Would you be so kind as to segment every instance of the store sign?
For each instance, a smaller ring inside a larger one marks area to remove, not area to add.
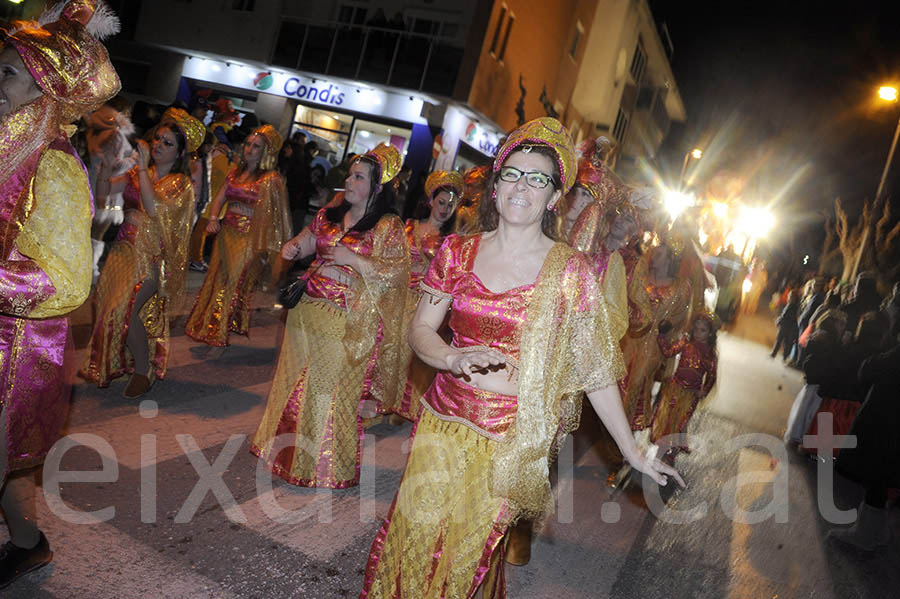
[[[463,142],[476,149],[488,157],[494,157],[499,149],[499,143],[502,135],[500,131],[488,126],[483,122],[476,122],[455,106],[451,106],[447,109],[443,125],[442,145],[440,155],[436,157],[435,168],[445,170],[454,169],[460,142]]]
[[[499,137],[478,126],[475,122],[469,120],[465,135],[465,139],[468,144],[478,149],[482,152],[490,156],[495,156],[499,148]]]
[[[285,82],[283,91],[285,95],[330,105],[339,106],[343,104],[345,97],[344,91],[339,87],[323,81],[320,85],[305,85],[298,77],[290,77]]]
[[[421,116],[423,99],[414,95],[404,95],[362,85],[357,86],[322,78],[314,78],[276,71],[260,71],[245,65],[198,58],[192,58],[184,61],[182,75],[189,78],[254,91],[260,91],[324,106],[337,107],[352,111],[391,118],[410,123],[427,124]]]

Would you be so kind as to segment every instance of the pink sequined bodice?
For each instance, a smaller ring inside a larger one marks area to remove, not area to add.
[[[443,239],[440,235],[427,235],[423,236],[418,240],[416,236],[417,221],[413,219],[408,219],[405,224],[405,229],[410,249],[410,289],[418,288],[419,284],[442,243]]]
[[[128,178],[123,192],[124,206],[124,210],[142,210],[140,191],[140,187],[138,177],[138,169],[135,167],[127,172]]]
[[[327,300],[342,308],[346,308],[346,302],[345,293],[347,286],[331,278],[323,276],[318,272],[322,264],[321,251],[335,246],[339,243],[357,254],[364,256],[370,256],[373,249],[374,229],[364,232],[350,232],[345,235],[339,223],[331,223],[326,216],[326,208],[321,208],[310,226],[316,237],[316,258],[308,270],[309,275],[306,293],[309,297]],[[348,266],[338,266],[350,277],[359,276]]]
[[[473,271],[474,263],[481,237],[477,235],[463,237],[452,235],[445,239],[422,282],[422,287],[428,294],[453,300],[449,323],[453,335],[452,346],[459,348],[486,346],[495,349],[506,355],[518,360],[519,355],[521,331],[525,321],[528,304],[534,290],[533,284],[518,287],[499,293],[490,292]]]
[[[225,198],[226,202],[239,202],[248,206],[252,206],[258,202],[259,198],[259,186],[260,180],[256,179],[245,182],[240,182],[236,181],[236,170],[233,171],[227,175],[226,182]]]

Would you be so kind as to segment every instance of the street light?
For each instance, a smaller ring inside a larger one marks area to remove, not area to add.
[[[684,186],[684,178],[687,166],[691,158],[698,160],[702,157],[703,151],[698,148],[694,148],[694,149],[686,153],[684,159],[682,168],[679,180],[679,185],[682,189]]]
[[[899,119],[895,130],[892,142],[875,197],[875,201],[880,197],[886,180],[900,133],[900,119]],[[891,102],[897,102],[898,96],[898,89],[892,86],[883,86],[878,89],[878,94],[881,99]]]

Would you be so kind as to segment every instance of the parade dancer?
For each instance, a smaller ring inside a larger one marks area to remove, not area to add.
[[[126,398],[135,398],[149,391],[155,379],[164,377],[169,357],[169,318],[184,296],[188,245],[194,209],[194,194],[189,172],[190,154],[200,146],[206,133],[202,123],[181,109],[169,108],[154,131],[151,146],[141,139],[137,144],[137,166],[124,175],[110,179],[108,175],[113,165],[106,163],[99,177],[97,195],[101,201],[110,193],[123,193],[125,200],[125,219],[110,250],[98,282],[96,296],[96,317],[92,335],[79,376],[102,387],[108,386],[110,381],[129,372],[133,373],[124,392]]]
[[[424,399],[404,477],[385,522],[372,545],[361,598],[471,598],[483,588],[483,597],[505,597],[501,547],[508,527],[519,518],[542,519],[550,501],[549,466],[561,439],[573,429],[581,411],[577,393],[583,390],[630,462],[663,485],[670,475],[683,482],[674,469],[640,455],[628,428],[615,383],[624,368],[592,267],[584,255],[546,235],[555,231],[556,215],[551,211],[575,180],[574,148],[564,127],[555,119],[542,117],[513,132],[494,162],[490,197],[481,202],[482,222],[488,232],[472,236],[448,236],[421,284],[426,296],[420,303],[410,332],[410,343],[421,359],[440,371]],[[453,340],[449,346],[437,333],[449,309]]]
[[[679,451],[688,452],[688,444],[683,434],[689,421],[700,401],[708,395],[716,382],[717,366],[716,332],[719,327],[719,318],[713,313],[705,310],[694,317],[690,333],[674,339],[666,336],[672,325],[667,321],[660,322],[659,328],[658,343],[662,353],[667,358],[680,357],[673,376],[662,384],[651,424],[650,441],[660,447],[664,454],[662,460],[672,465]],[[672,435],[680,435],[679,439],[674,439]]]
[[[96,0],[72,0],[43,15],[39,22],[17,22],[4,32],[0,60],[0,222],[0,247],[3,253],[0,268],[0,366],[0,468],[3,478],[0,502],[10,538],[0,549],[0,588],[51,561],[53,553],[36,520],[34,467],[39,466],[61,433],[68,413],[71,340],[67,314],[83,303],[90,292],[92,202],[86,169],[68,139],[73,132],[72,122],[99,107],[118,92],[121,84],[104,47],[95,37],[118,32],[118,20],[104,7],[98,12]]]
[[[271,125],[265,125],[253,131],[244,142],[240,163],[228,176],[211,209],[207,233],[217,234],[213,254],[208,271],[187,320],[185,332],[191,338],[211,346],[223,347],[228,345],[231,332],[246,336],[249,330],[253,293],[264,273],[266,264],[276,269],[278,254],[286,241],[291,238],[291,224],[287,204],[287,193],[283,178],[274,168],[283,139]],[[217,215],[225,202],[227,207],[222,224]]]
[[[483,165],[470,168],[465,173],[463,178],[464,184],[462,199],[458,209],[455,224],[455,233],[462,235],[474,234],[481,231],[478,213],[478,207],[485,192],[485,186],[490,170],[489,166]]]
[[[293,484],[310,487],[346,488],[359,483],[362,424],[362,399],[368,394],[390,406],[402,379],[399,357],[404,339],[398,339],[408,285],[409,270],[403,223],[394,213],[393,180],[400,169],[400,154],[394,147],[383,144],[353,160],[342,192],[316,214],[315,220],[282,248],[282,258],[293,260],[317,254],[306,274],[306,292],[298,304],[289,311],[280,356],[263,418],[253,438],[250,451],[266,462],[274,473]]]
[[[428,217],[423,220],[410,219],[405,222],[410,264],[409,291],[406,300],[406,311],[401,339],[405,338],[422,293],[420,283],[444,238],[454,227],[456,210],[463,188],[463,177],[457,171],[435,171],[428,176],[425,183],[425,189],[428,200]],[[414,356],[408,344],[400,344],[403,355],[399,361],[406,375],[396,396],[397,402],[396,406],[382,406],[382,411],[392,413],[391,424],[400,424],[402,419],[415,420],[420,408],[420,399],[436,374],[433,369]]]

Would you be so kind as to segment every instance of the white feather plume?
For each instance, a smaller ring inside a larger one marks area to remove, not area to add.
[[[120,31],[120,22],[118,16],[101,0],[98,4],[94,13],[86,28],[89,34],[98,39],[102,40],[109,36],[114,35]],[[60,18],[69,0],[63,0],[51,6],[46,7],[37,21],[42,26],[55,22]]]
[[[119,33],[120,29],[120,21],[118,17],[115,13],[106,3],[101,0],[98,5],[91,20],[87,25],[87,29],[90,34],[100,40]]]

